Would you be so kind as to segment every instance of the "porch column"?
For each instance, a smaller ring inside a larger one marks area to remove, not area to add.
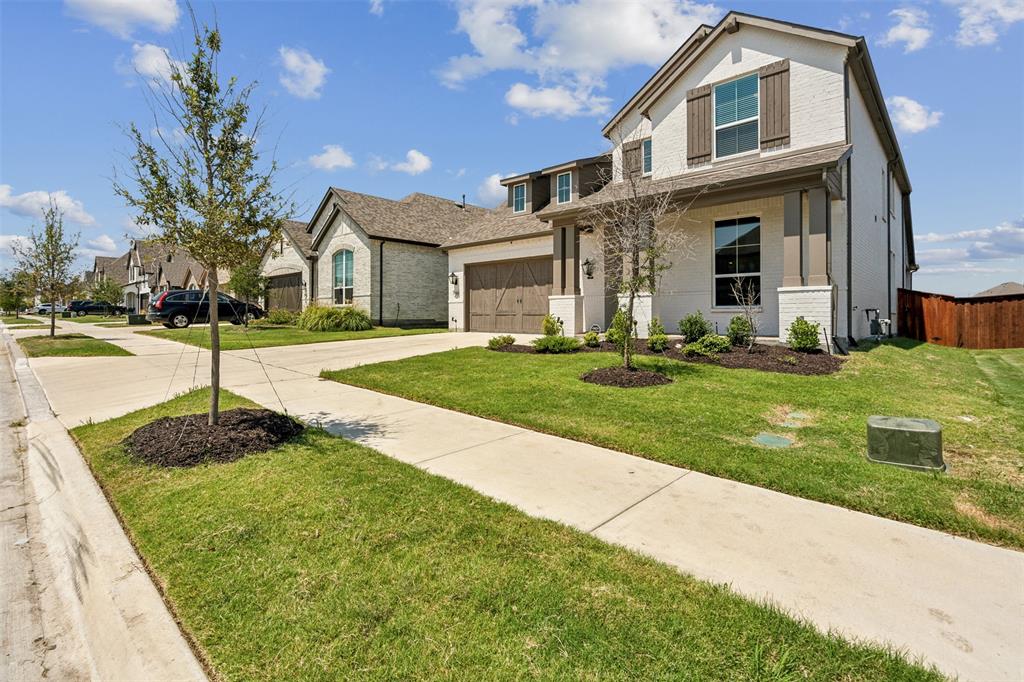
[[[551,295],[549,299],[549,313],[562,320],[565,335],[573,335],[583,331],[583,309],[579,278],[580,244],[579,230],[574,222],[564,226],[553,225],[553,274]]]
[[[827,286],[829,282],[827,264],[828,232],[829,211],[830,205],[829,194],[826,188],[822,187],[809,190],[809,263],[808,286]]]
[[[555,226],[553,229],[553,254],[552,265],[553,269],[552,288],[552,295],[560,295],[564,293],[565,272],[564,268],[565,264],[565,241],[564,228]]]
[[[569,295],[580,295],[579,268],[580,239],[578,226],[573,225],[563,228],[565,263],[563,271],[564,275],[564,294]]]
[[[802,258],[803,254],[802,243],[802,194],[799,190],[784,194],[784,233],[783,254],[784,262],[783,287],[798,287],[803,285],[802,271],[803,267]]]

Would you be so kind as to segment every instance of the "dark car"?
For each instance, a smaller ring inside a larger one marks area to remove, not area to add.
[[[183,328],[195,323],[205,323],[209,321],[209,301],[208,292],[201,290],[173,290],[160,294],[147,310],[146,319],[151,322],[158,322],[169,328]],[[220,321],[228,321],[236,325],[264,317],[266,313],[256,304],[247,304],[223,293],[219,293],[218,316]]]
[[[123,306],[88,300],[77,300],[71,302],[67,310],[71,312],[73,316],[81,317],[89,314],[121,316],[125,314],[126,310]]]

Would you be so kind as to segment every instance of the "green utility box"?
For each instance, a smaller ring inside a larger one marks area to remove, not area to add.
[[[129,325],[150,325],[151,323],[146,318],[145,314],[127,314],[127,321]]]
[[[869,416],[867,424],[868,459],[875,462],[894,465],[920,471],[945,471],[946,467],[942,454],[942,426],[933,420],[925,419],[883,416]]]

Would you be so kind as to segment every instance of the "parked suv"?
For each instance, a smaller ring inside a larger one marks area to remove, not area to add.
[[[88,300],[77,300],[71,302],[67,309],[75,316],[84,316],[89,314],[121,316],[125,314],[126,310],[123,306]]]
[[[37,314],[42,315],[49,315],[51,311],[51,308],[54,308],[56,313],[63,313],[65,310],[65,306],[58,304],[55,305],[48,303],[38,305],[36,310]]]
[[[160,323],[169,328],[184,328],[193,323],[205,323],[209,321],[209,303],[208,292],[201,290],[175,290],[162,293],[149,307],[146,316],[148,321]],[[223,293],[218,293],[218,318],[236,325],[264,317],[265,313],[259,306],[244,303]]]

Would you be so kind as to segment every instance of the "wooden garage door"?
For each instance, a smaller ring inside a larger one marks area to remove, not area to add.
[[[494,263],[477,264],[468,266],[468,307],[469,311],[468,330],[475,331],[510,333],[540,333],[542,320],[547,312],[552,282],[552,262],[550,258],[540,258]]]
[[[299,312],[301,308],[301,299],[302,277],[301,273],[273,276],[269,278],[267,293],[267,310],[282,309]]]

